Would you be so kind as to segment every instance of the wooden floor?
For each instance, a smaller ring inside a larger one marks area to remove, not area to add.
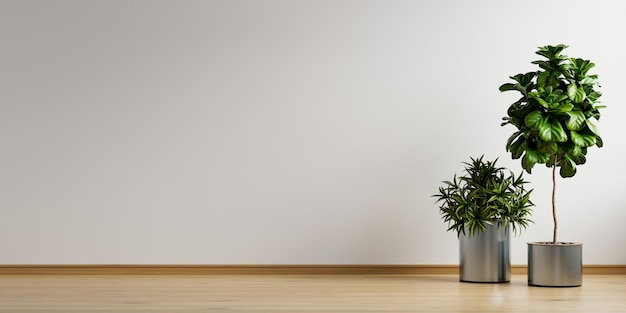
[[[589,275],[584,277],[583,286],[576,288],[543,288],[526,286],[526,275],[513,275],[511,283],[501,284],[460,283],[456,275],[273,275],[30,275],[0,275],[0,312],[214,312],[365,312],[607,312],[626,312],[626,275]]]

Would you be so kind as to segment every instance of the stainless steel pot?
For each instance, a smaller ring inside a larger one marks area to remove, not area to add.
[[[548,242],[533,242],[528,244],[528,284],[534,286],[559,287],[576,287],[582,285],[582,243],[576,243],[558,242],[555,244]]]
[[[487,229],[483,232],[478,232],[471,236],[468,231],[460,236],[460,281],[469,282],[499,283],[504,282],[509,282],[511,274],[510,255],[510,227],[503,227],[502,221],[494,221],[493,225],[488,225]]]

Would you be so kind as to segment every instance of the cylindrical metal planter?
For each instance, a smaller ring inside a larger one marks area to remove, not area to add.
[[[498,283],[510,281],[511,272],[510,257],[510,227],[503,227],[501,221],[496,221],[483,232],[478,232],[470,236],[469,231],[460,235],[460,281],[469,282]]]
[[[534,242],[528,244],[528,284],[534,286],[557,287],[576,287],[582,285],[582,243],[565,243],[561,242],[554,244],[550,242]]]

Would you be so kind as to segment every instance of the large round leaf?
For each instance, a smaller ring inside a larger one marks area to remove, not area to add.
[[[590,130],[596,135],[599,135],[599,132],[596,125],[594,124],[589,120],[585,120],[585,122],[589,129]]]
[[[566,126],[568,130],[578,131],[582,129],[586,122],[586,120],[585,116],[583,112],[579,110],[575,110],[566,113],[569,117],[569,118],[566,122]]]
[[[522,159],[522,167],[529,173],[531,173],[531,171],[535,164],[540,163],[545,163],[550,159],[550,155],[545,153],[541,153],[541,152],[535,150],[527,149]]]
[[[561,177],[565,178],[569,177],[573,177],[576,173],[576,166],[573,160],[570,159],[566,157],[565,159],[560,161],[560,168],[559,173]]]
[[[579,133],[575,131],[570,131],[572,142],[576,145],[582,147],[586,147],[591,146],[596,144],[596,135],[592,134],[583,133]]]
[[[547,142],[566,142],[568,139],[567,135],[561,124],[559,120],[552,118],[548,116],[544,116],[540,121],[539,126],[539,135],[541,139]]]
[[[539,130],[541,122],[542,118],[543,120],[543,115],[541,111],[537,110],[531,112],[526,116],[525,121],[525,125],[530,128],[534,130]]]
[[[578,87],[573,83],[568,86],[567,91],[568,96],[570,100],[576,103],[580,103],[585,100],[586,94],[583,87]]]
[[[509,116],[502,125],[511,124],[517,127],[517,132],[507,140],[507,149],[515,157],[522,156],[522,166],[529,173],[535,164],[544,164],[549,167],[559,167],[561,177],[571,177],[575,175],[577,165],[585,164],[587,148],[594,145],[600,147],[604,145],[594,121],[600,118],[599,109],[604,107],[597,105],[601,93],[593,89],[598,85],[597,75],[589,75],[588,71],[595,65],[591,61],[578,58],[571,58],[560,54],[566,45],[540,47],[536,53],[548,59],[530,62],[539,66],[539,70],[527,77],[521,74],[514,77],[515,83],[501,87],[501,91],[516,90],[522,93],[522,98],[512,104],[507,112]],[[524,78],[524,84],[519,83]]]

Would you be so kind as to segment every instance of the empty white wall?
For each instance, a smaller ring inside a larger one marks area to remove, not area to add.
[[[589,151],[588,162],[573,179],[559,181],[557,202],[561,224],[560,240],[584,242],[586,264],[626,264],[624,181],[626,150],[624,135],[626,52],[624,6],[620,1],[290,1],[0,1],[0,7],[0,263],[5,264],[166,264],[455,264],[458,260],[457,235],[447,232],[431,197],[442,181],[463,170],[460,162],[484,154],[519,172],[522,167],[505,152],[504,145],[513,128],[499,126],[509,104],[518,96],[497,91],[510,75],[531,70],[537,45],[568,43],[567,55],[593,59],[602,84],[604,115],[599,124],[606,147]],[[526,264],[526,242],[551,239],[550,171],[539,165],[529,178],[535,191],[535,224],[513,240],[512,254],[514,264]]]

